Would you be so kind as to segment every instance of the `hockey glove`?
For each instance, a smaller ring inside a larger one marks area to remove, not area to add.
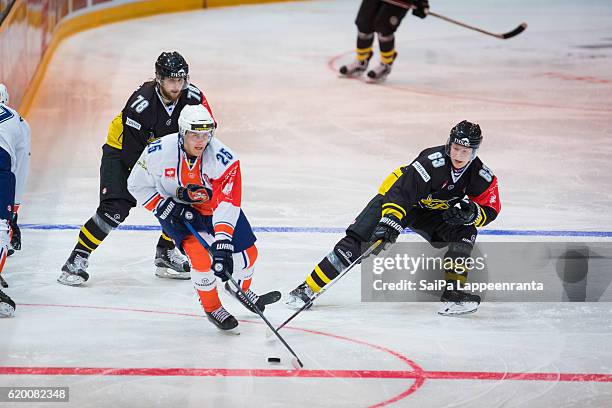
[[[12,230],[12,236],[8,253],[9,256],[13,254],[17,250],[21,250],[21,234],[20,229],[17,222],[18,220],[18,214],[13,212],[13,216],[12,220],[9,220],[9,224]]]
[[[233,253],[234,247],[230,240],[221,240],[213,243],[211,247],[212,261],[212,267],[214,274],[224,282],[229,279],[226,273],[230,275],[233,273]]]
[[[456,225],[471,225],[475,223],[480,214],[480,207],[475,203],[466,197],[458,202],[442,213],[442,218],[447,224]]]
[[[191,223],[195,221],[197,215],[195,211],[187,205],[177,202],[174,198],[170,197],[161,202],[156,209],[155,214],[161,221],[165,221],[175,226],[179,226],[184,228],[184,222],[189,222]]]
[[[416,7],[412,9],[412,14],[422,19],[426,17],[429,11],[429,4],[428,0],[411,0],[411,3]]]
[[[212,190],[201,185],[193,184],[189,184],[185,187],[179,186],[176,191],[176,195],[179,201],[190,204],[198,203],[202,203],[210,200],[212,194]]]
[[[386,215],[381,218],[372,235],[370,241],[375,242],[382,239],[382,245],[380,245],[373,251],[374,255],[378,255],[383,250],[387,249],[391,244],[395,243],[399,235],[403,231],[403,227],[401,224],[399,219],[393,215]]]

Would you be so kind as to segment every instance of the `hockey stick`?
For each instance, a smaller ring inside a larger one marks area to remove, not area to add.
[[[242,289],[234,279],[230,273],[225,272],[227,277],[237,289],[252,309],[255,310],[268,327],[272,331],[285,347],[294,357],[293,366],[296,368],[302,368],[304,365],[297,355],[273,326],[255,304],[251,302]],[[184,224],[195,237],[202,246],[208,251],[209,246],[206,242],[194,228],[190,223],[185,221]]]
[[[490,32],[464,23],[450,18],[434,12],[428,11],[427,15],[435,17],[441,19],[450,23],[455,24],[474,31],[500,39],[508,39],[516,36],[523,32],[527,27],[527,23],[524,22],[520,24],[512,30],[506,33],[499,34]],[[400,1],[396,0],[382,0],[383,2],[403,8],[408,10],[416,8],[414,5],[404,3]]]
[[[294,313],[286,320],[282,324],[277,327],[277,331],[281,329],[298,315],[309,307],[313,304],[315,300],[328,290],[338,281],[345,275],[355,266],[360,263],[363,259],[367,258],[378,246],[382,244],[382,240],[378,240],[373,244],[361,255],[354,261],[337,277],[331,282],[325,286],[318,292],[313,297],[310,301],[306,303],[298,310]]]

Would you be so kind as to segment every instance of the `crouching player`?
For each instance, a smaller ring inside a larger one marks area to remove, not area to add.
[[[250,289],[254,264],[257,258],[256,238],[248,221],[241,208],[241,178],[240,163],[234,152],[214,137],[214,121],[208,110],[201,105],[186,105],[178,118],[179,132],[168,135],[150,144],[143,152],[128,179],[128,189],[138,202],[157,217],[161,225],[177,245],[188,257],[191,263],[191,279],[208,319],[222,330],[231,330],[238,326],[237,320],[222,306],[217,290],[217,277],[226,283],[224,288],[254,313],[251,304],[256,305],[262,312],[266,305],[280,300],[280,292],[272,292],[259,296]],[[207,251],[184,225],[189,222],[203,237],[210,246]],[[227,273],[232,276],[248,297],[250,304],[228,281]]]

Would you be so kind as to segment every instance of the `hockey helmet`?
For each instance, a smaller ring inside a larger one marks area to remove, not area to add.
[[[472,159],[476,157],[477,151],[482,141],[482,135],[480,127],[478,124],[464,120],[452,128],[446,144],[446,154],[450,156],[450,148],[453,143],[473,149]]]
[[[186,105],[182,110],[178,118],[179,134],[179,138],[182,140],[187,131],[191,131],[201,133],[208,137],[209,142],[214,135],[215,127],[215,123],[209,111],[201,104],[195,105]]]
[[[0,83],[0,103],[7,105],[8,105],[9,101],[9,95],[7,87],[2,83]]]
[[[176,51],[170,52],[162,52],[157,59],[155,66],[155,71],[157,79],[160,80],[164,78],[183,78],[188,81],[189,73],[189,67],[185,59]]]

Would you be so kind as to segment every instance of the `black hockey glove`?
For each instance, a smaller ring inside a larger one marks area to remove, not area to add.
[[[411,0],[410,2],[416,7],[412,9],[412,14],[422,19],[426,17],[429,11],[429,4],[428,0]]]
[[[176,195],[178,200],[189,204],[200,203],[204,202],[209,201],[212,196],[212,190],[204,186],[195,184],[189,184],[185,187],[179,186],[176,191]]]
[[[445,222],[452,225],[471,225],[475,223],[480,213],[480,207],[475,203],[466,197],[458,202],[442,213],[442,217]]]
[[[230,275],[233,273],[233,253],[234,247],[230,240],[221,240],[213,243],[211,247],[212,259],[212,269],[215,275],[221,279],[224,282],[229,279],[226,273]]]
[[[155,214],[160,220],[169,222],[173,225],[179,226],[184,228],[184,223],[187,222],[191,223],[195,221],[197,216],[195,211],[187,205],[178,202],[173,198],[171,197],[164,200],[157,208]]]
[[[10,247],[8,251],[8,256],[13,255],[14,251],[21,250],[22,245],[21,242],[21,234],[20,229],[17,222],[18,220],[18,214],[14,212],[12,219],[8,221],[12,231],[12,237],[10,243]]]
[[[404,229],[398,218],[393,215],[387,215],[382,217],[375,229],[371,237],[370,241],[375,242],[382,239],[382,245],[380,245],[373,251],[374,255],[378,255],[383,250],[387,249],[391,244],[395,243],[399,235]]]

